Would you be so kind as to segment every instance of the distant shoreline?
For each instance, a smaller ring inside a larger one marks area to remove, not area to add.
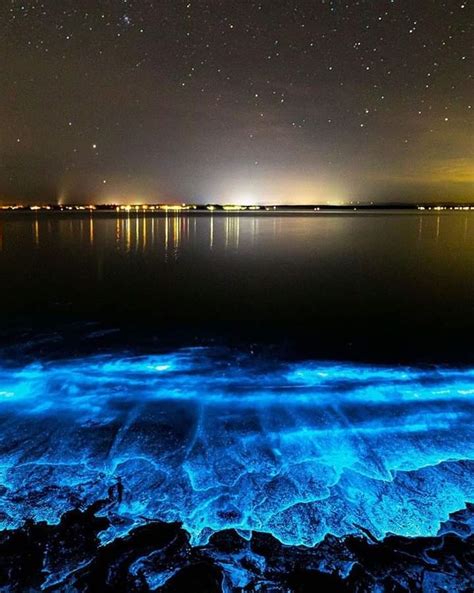
[[[229,214],[236,213],[240,214],[305,213],[348,213],[356,211],[376,212],[393,211],[474,211],[474,203],[469,204],[449,203],[428,203],[406,204],[397,203],[383,204],[372,204],[363,203],[359,204],[331,205],[324,204],[302,205],[232,205],[210,204],[203,205],[189,204],[176,205],[172,204],[97,204],[93,205],[77,204],[60,205],[54,204],[28,205],[6,205],[0,206],[0,212],[54,212],[77,213],[84,212],[93,213],[97,212],[118,213],[174,214],[178,213],[183,214],[204,213]]]

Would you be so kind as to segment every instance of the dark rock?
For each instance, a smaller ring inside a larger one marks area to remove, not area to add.
[[[34,593],[42,591],[53,593],[219,593],[225,590],[234,593],[379,593],[474,593],[474,537],[452,532],[429,538],[407,538],[391,536],[379,542],[365,535],[340,538],[330,536],[313,548],[286,546],[268,534],[254,534],[248,541],[234,531],[224,531],[213,535],[206,546],[191,547],[187,533],[176,523],[150,522],[130,530],[128,534],[101,545],[100,535],[111,528],[109,520],[100,513],[114,502],[110,500],[101,500],[84,510],[75,510],[64,514],[57,525],[27,521],[18,529],[0,533],[0,593]],[[450,524],[472,524],[472,509],[468,508],[450,519]]]

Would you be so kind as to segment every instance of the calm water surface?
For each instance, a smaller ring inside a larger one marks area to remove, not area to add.
[[[247,332],[283,337],[297,332],[303,342],[324,355],[334,348],[369,351],[375,354],[394,349],[398,357],[415,345],[418,357],[428,350],[448,358],[454,351],[470,358],[470,333],[474,328],[474,216],[469,213],[422,214],[393,212],[322,215],[182,215],[156,216],[98,213],[91,215],[60,213],[3,214],[0,220],[0,272],[4,288],[0,295],[3,321],[51,322],[76,319],[139,326],[158,331],[166,327],[223,331],[226,327],[234,337]]]

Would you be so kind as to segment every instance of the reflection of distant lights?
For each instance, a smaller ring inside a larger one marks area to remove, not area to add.
[[[38,219],[39,218],[35,217],[34,228],[34,237],[35,245],[38,246],[39,246],[39,224]]]

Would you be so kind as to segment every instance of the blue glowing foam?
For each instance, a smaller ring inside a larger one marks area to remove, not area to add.
[[[243,535],[255,530],[271,533],[284,543],[314,545],[330,533],[340,536],[357,532],[361,526],[380,538],[389,533],[411,536],[437,534],[441,522],[474,498],[474,370],[449,368],[424,369],[310,362],[282,363],[219,349],[194,348],[156,356],[102,356],[37,363],[22,368],[0,367],[0,516],[2,527],[16,527],[27,517],[55,523],[64,511],[108,496],[120,477],[124,495],[111,513],[113,527],[103,535],[105,541],[150,518],[182,522],[195,543],[204,543],[214,531],[235,527]]]

